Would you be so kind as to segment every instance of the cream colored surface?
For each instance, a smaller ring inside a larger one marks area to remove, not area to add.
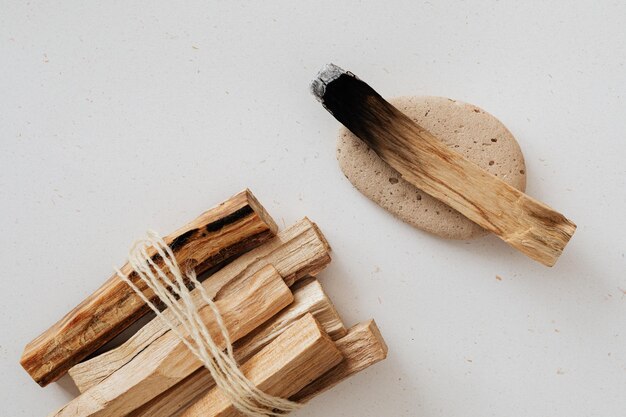
[[[441,97],[399,97],[389,101],[416,122],[431,132],[447,145],[484,169],[497,176],[523,192],[526,185],[526,170],[521,149],[511,132],[494,116],[473,105]],[[344,174],[353,185],[366,196],[402,220],[418,228],[442,237],[452,239],[468,239],[484,235],[486,231],[459,213],[402,179],[396,171],[378,157],[370,148],[342,126],[337,143],[337,158]]]
[[[149,228],[165,234],[246,186],[250,188],[283,230],[307,214],[319,224],[332,246],[334,261],[317,276],[348,326],[374,316],[389,346],[389,358],[312,400],[292,417],[538,417],[622,417],[626,408],[626,297],[626,200],[626,24],[626,3],[613,0],[556,2],[482,1],[297,2],[282,0],[267,2],[154,1],[150,2],[29,1],[5,3],[0,14],[0,48],[5,64],[1,69],[0,235],[4,285],[0,346],[2,417],[44,416],[77,394],[68,377],[41,389],[18,364],[24,345],[100,286],[111,269],[125,259],[129,242]],[[407,225],[368,200],[344,178],[334,156],[338,124],[307,89],[320,66],[331,61],[358,74],[384,96],[440,95],[472,102],[493,113],[515,134],[523,149],[527,170],[527,192],[574,218],[580,228],[553,269],[537,264],[491,235],[468,241],[445,240]]]

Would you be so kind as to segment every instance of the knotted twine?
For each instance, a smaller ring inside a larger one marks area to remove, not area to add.
[[[131,287],[135,292],[177,336],[204,365],[209,371],[217,386],[238,411],[248,416],[257,417],[280,416],[299,408],[301,404],[267,394],[256,387],[241,371],[234,356],[231,340],[220,313],[214,302],[198,280],[193,269],[186,271],[185,276],[199,292],[203,300],[211,309],[226,346],[225,351],[216,344],[199,314],[199,306],[195,305],[190,291],[185,284],[184,277],[171,249],[157,233],[149,230],[146,238],[137,241],[131,246],[128,259],[130,265],[137,275],[159,298],[175,316],[178,323],[174,322],[164,315],[125,274],[116,268],[117,275]],[[148,253],[150,247],[157,251],[169,271],[169,275],[157,265]],[[192,340],[186,337],[180,329],[180,323]]]

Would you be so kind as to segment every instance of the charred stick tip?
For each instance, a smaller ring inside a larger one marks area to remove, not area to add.
[[[325,93],[327,85],[341,76],[341,75],[346,73],[346,71],[334,64],[330,63],[322,68],[318,73],[315,79],[311,83],[310,87],[311,93],[315,96],[317,100],[323,103],[323,97]]]

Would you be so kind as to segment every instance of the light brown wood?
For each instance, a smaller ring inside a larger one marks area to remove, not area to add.
[[[345,359],[338,365],[320,377],[291,397],[292,400],[304,403],[316,396],[331,388],[340,382],[378,362],[386,358],[388,350],[387,346],[374,321],[373,320],[358,324],[349,329],[347,335],[336,342],[337,347]]]
[[[295,281],[309,274],[314,275],[323,269],[330,261],[330,247],[316,225],[306,218],[280,233],[274,238],[255,249],[241,256],[206,280],[202,284],[211,296],[217,299],[235,293],[248,283],[242,279],[269,264],[275,267],[288,285],[292,285]],[[124,366],[140,352],[169,330],[161,320],[154,319],[143,327],[125,343],[117,348],[77,365],[70,370],[70,375],[82,392],[106,378],[118,369]],[[192,293],[195,303],[202,303],[195,289]],[[172,320],[171,312],[165,310],[164,314]]]
[[[306,314],[312,314],[332,340],[336,340],[346,335],[347,330],[333,304],[324,291],[320,283],[313,277],[294,284],[291,288],[294,298],[294,302],[274,317],[234,344],[235,353],[239,361],[243,362],[282,333],[296,321]]]
[[[311,315],[308,314],[295,323],[286,331],[241,366],[242,372],[254,385],[267,394],[286,398],[296,393],[301,389],[339,363],[343,358],[336,346]],[[231,417],[242,416],[218,388],[214,388],[191,406],[181,416]]]
[[[554,264],[575,231],[575,224],[548,206],[532,198],[485,171],[448,147],[431,134],[385,100],[367,84],[337,67],[329,67],[325,75],[321,74],[315,85],[325,107],[342,123],[364,142],[407,181],[456,210],[479,225],[497,235],[508,244],[530,257],[548,266]]]
[[[234,348],[234,353],[239,363],[243,363],[281,334],[292,324],[306,314],[310,312],[333,341],[345,336],[347,331],[334,307],[317,280],[309,278],[298,282],[291,288],[295,299],[290,305],[247,336],[235,343]],[[216,385],[208,370],[203,367],[176,385],[138,409],[130,413],[127,417],[176,417],[202,395],[206,393]]]
[[[172,331],[167,331],[118,370],[76,398],[51,416],[62,417],[115,417],[125,415],[173,386],[202,366],[200,361]],[[236,341],[269,319],[293,301],[293,295],[275,268],[268,264],[246,279],[247,283],[237,293],[233,293],[218,299],[216,303],[232,341]],[[224,341],[209,306],[204,305],[199,311],[201,318],[207,325],[208,330],[217,344],[223,347]],[[181,332],[185,333],[181,326]]]
[[[54,325],[28,344],[25,348],[20,363],[35,381],[44,386],[62,376],[66,371],[110,340],[150,310],[127,284],[114,275],[92,294]],[[277,226],[249,190],[245,190],[219,205],[207,211],[190,223],[165,238],[182,268],[193,267],[200,273],[240,255],[273,237],[277,230]],[[121,268],[151,299],[154,295],[139,281],[127,263]],[[154,256],[155,261],[160,264],[160,257]]]

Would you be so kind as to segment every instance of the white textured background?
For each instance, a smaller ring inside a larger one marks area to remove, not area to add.
[[[618,1],[498,1],[293,2],[49,1],[2,2],[0,8],[0,255],[3,288],[0,312],[0,414],[7,417],[47,415],[74,395],[69,381],[40,389],[17,364],[23,346],[101,284],[111,273],[111,265],[121,263],[130,242],[148,228],[169,232],[240,189],[249,186],[279,223],[289,224],[306,215],[318,222],[334,247],[334,263],[320,277],[348,325],[374,316],[389,344],[389,359],[310,403],[298,416],[564,416],[623,417],[626,409],[626,4]],[[416,94],[443,95],[477,104],[501,119],[518,138],[526,157],[529,193],[560,210],[578,224],[578,230],[556,267],[548,269],[512,250],[493,236],[470,242],[443,241],[403,225],[355,191],[339,171],[333,150],[338,124],[308,93],[308,82],[328,60],[353,71],[386,96]]]

